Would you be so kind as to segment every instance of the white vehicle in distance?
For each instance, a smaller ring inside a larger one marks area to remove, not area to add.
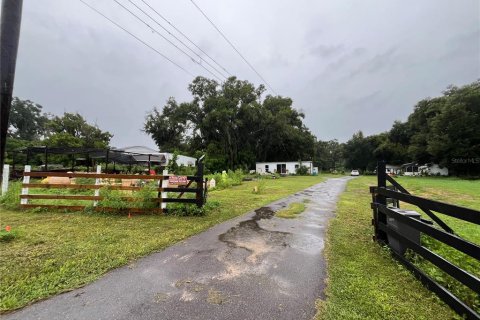
[[[352,170],[351,172],[351,176],[359,176],[360,174],[358,170]]]

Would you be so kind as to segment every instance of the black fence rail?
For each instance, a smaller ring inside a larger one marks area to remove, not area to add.
[[[480,315],[456,296],[421,270],[404,256],[408,248],[478,294],[480,294],[480,279],[476,276],[452,263],[421,244],[420,235],[425,234],[475,259],[480,261],[480,246],[455,235],[454,231],[433,212],[438,212],[473,224],[480,225],[480,212],[476,210],[412,195],[396,181],[385,173],[385,162],[379,162],[377,168],[377,179],[378,185],[369,188],[372,195],[373,223],[375,232],[374,239],[379,242],[390,246],[393,255],[419,278],[426,287],[435,293],[455,311],[460,315],[469,319],[480,319]],[[417,206],[425,214],[432,220],[424,220],[417,211],[400,209],[400,201]],[[392,186],[387,186],[388,181]]]

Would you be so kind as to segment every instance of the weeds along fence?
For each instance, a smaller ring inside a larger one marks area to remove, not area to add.
[[[122,211],[133,213],[155,212],[160,213],[168,211],[167,203],[176,203],[194,205],[200,208],[205,204],[207,192],[207,180],[203,176],[203,168],[200,163],[195,176],[179,176],[169,175],[165,170],[163,175],[101,174],[99,167],[96,173],[31,172],[29,166],[24,169],[20,205],[24,208],[45,208],[78,211],[90,208],[97,211]],[[43,193],[31,193],[36,189]],[[40,178],[48,178],[47,181],[41,181]]]
[[[480,295],[480,279],[470,272],[461,268],[423,245],[419,235],[424,234],[441,242],[445,245],[455,249],[480,262],[480,247],[476,244],[468,241],[460,237],[443,221],[433,212],[436,212],[480,226],[480,212],[475,210],[459,206],[412,195],[394,179],[386,174],[384,162],[379,162],[377,168],[377,175],[378,185],[369,188],[372,196],[373,222],[375,235],[374,239],[383,244],[387,244],[392,250],[392,254],[414,274],[429,289],[434,292],[455,311],[460,315],[469,319],[480,319],[480,315],[471,307],[423,271],[408,258],[407,248],[409,249],[473,291],[475,295]],[[432,220],[423,219],[417,211],[400,209],[400,201],[416,206]],[[387,187],[387,181],[391,184]]]

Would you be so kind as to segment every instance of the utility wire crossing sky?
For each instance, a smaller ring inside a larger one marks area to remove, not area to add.
[[[222,81],[230,75],[267,87],[267,94],[277,94],[292,98],[297,109],[305,114],[305,122],[318,139],[347,141],[358,129],[368,135],[388,130],[395,120],[405,120],[419,100],[440,95],[450,84],[463,85],[480,78],[480,3],[476,0],[426,0],[418,2],[367,0],[320,1],[304,0],[296,2],[281,0],[227,2],[210,0],[153,1],[149,0],[84,0],[74,1],[48,0],[24,0],[24,6],[14,95],[40,103],[49,113],[78,112],[89,121],[114,134],[112,146],[141,145],[156,147],[151,138],[141,131],[146,113],[154,107],[163,107],[170,96],[180,102],[192,100],[188,87],[195,76],[200,75]]]

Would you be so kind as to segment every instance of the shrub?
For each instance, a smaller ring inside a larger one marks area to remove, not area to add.
[[[309,175],[308,171],[308,167],[301,165],[300,164],[299,168],[296,169],[296,174],[302,176]]]
[[[130,206],[128,201],[124,198],[124,194],[118,190],[114,190],[107,185],[100,189],[100,195],[103,196],[103,200],[98,201],[97,208],[104,212],[108,212],[111,208],[118,211],[123,212],[127,211]],[[87,208],[90,209],[92,208]]]
[[[253,193],[258,194],[263,194],[265,192],[266,182],[264,179],[258,179],[254,187],[253,192]]]
[[[7,209],[13,210],[14,209],[18,209],[20,204],[20,197],[22,186],[22,182],[20,181],[10,181],[8,190],[5,195],[3,195],[0,199],[0,204]]]
[[[216,189],[224,189],[232,187],[232,186],[241,185],[245,176],[245,175],[241,169],[238,169],[234,171],[228,169],[228,172],[220,173],[216,173],[212,176],[208,178],[210,179],[215,179],[216,185]]]
[[[17,233],[16,231],[11,231],[1,230],[0,233],[0,242],[9,242],[16,238],[18,234]]]

